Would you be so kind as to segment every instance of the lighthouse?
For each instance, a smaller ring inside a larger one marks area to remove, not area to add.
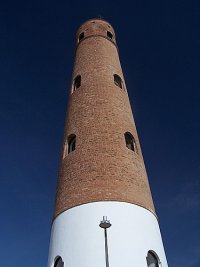
[[[168,267],[159,227],[158,218],[155,211],[137,132],[129,100],[128,93],[119,58],[115,32],[112,26],[107,21],[98,18],[89,20],[82,24],[77,31],[76,40],[76,52],[68,103],[63,145],[57,187],[54,216],[52,224],[48,263],[48,267],[164,267]]]

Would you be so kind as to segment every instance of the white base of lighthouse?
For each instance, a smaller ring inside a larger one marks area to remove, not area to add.
[[[135,266],[140,267],[147,267],[147,261],[146,259],[148,251],[153,251],[159,257],[159,267],[168,267],[159,228],[158,222],[154,214],[146,209],[136,205],[122,202],[106,201],[104,202],[97,202],[81,205],[70,209],[60,214],[54,221],[52,227],[50,246],[49,253],[48,267],[53,267],[55,260],[58,256],[62,257],[64,263],[64,267],[105,267],[105,250],[104,229],[100,228],[99,224],[103,216],[107,216],[112,226],[107,229],[108,243],[109,267],[131,267]]]

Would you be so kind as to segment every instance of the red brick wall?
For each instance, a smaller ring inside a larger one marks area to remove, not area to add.
[[[55,216],[67,209],[84,203],[109,200],[114,201],[122,201],[140,205],[154,212],[154,208],[137,133],[122,72],[116,45],[106,37],[108,30],[112,32],[114,37],[114,31],[108,23],[102,20],[97,19],[88,21],[81,26],[78,31],[77,36],[83,31],[85,32],[85,37],[77,46],[72,82],[72,86],[69,101],[65,129],[64,144],[70,134],[76,134],[76,149],[65,157],[61,163],[58,182],[55,212]],[[129,150],[126,146],[124,135],[128,130],[134,137],[136,142],[137,152]],[[81,86],[73,93],[73,80],[77,75],[81,75]],[[124,88],[122,89],[115,85],[113,75],[118,74],[121,78],[123,82]]]

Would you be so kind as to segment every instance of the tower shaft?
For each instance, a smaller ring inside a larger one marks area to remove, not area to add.
[[[65,129],[64,144],[64,155],[61,164],[58,186],[55,216],[67,209],[85,203],[104,200],[121,201],[137,204],[154,212],[154,209],[144,164],[137,133],[130,105],[126,87],[121,67],[113,28],[107,22],[100,20],[89,21],[82,25],[78,31],[77,36],[76,56],[75,61]],[[126,148],[125,132],[130,133],[134,139],[135,151]],[[76,135],[76,149],[71,153],[67,154],[67,147],[71,135]],[[80,77],[81,81],[80,87],[76,88],[76,77]],[[114,77],[118,77],[121,84],[121,89]],[[79,41],[79,36],[84,32],[84,38]],[[106,35],[108,31],[112,34],[112,39]]]

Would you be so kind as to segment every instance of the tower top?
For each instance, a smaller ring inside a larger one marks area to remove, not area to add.
[[[81,25],[78,29],[76,34],[77,44],[79,44],[79,42],[86,38],[93,37],[103,37],[108,39],[114,43],[116,46],[116,41],[115,32],[113,28],[110,23],[105,20],[101,18],[92,18],[94,19],[90,19],[81,24]]]

